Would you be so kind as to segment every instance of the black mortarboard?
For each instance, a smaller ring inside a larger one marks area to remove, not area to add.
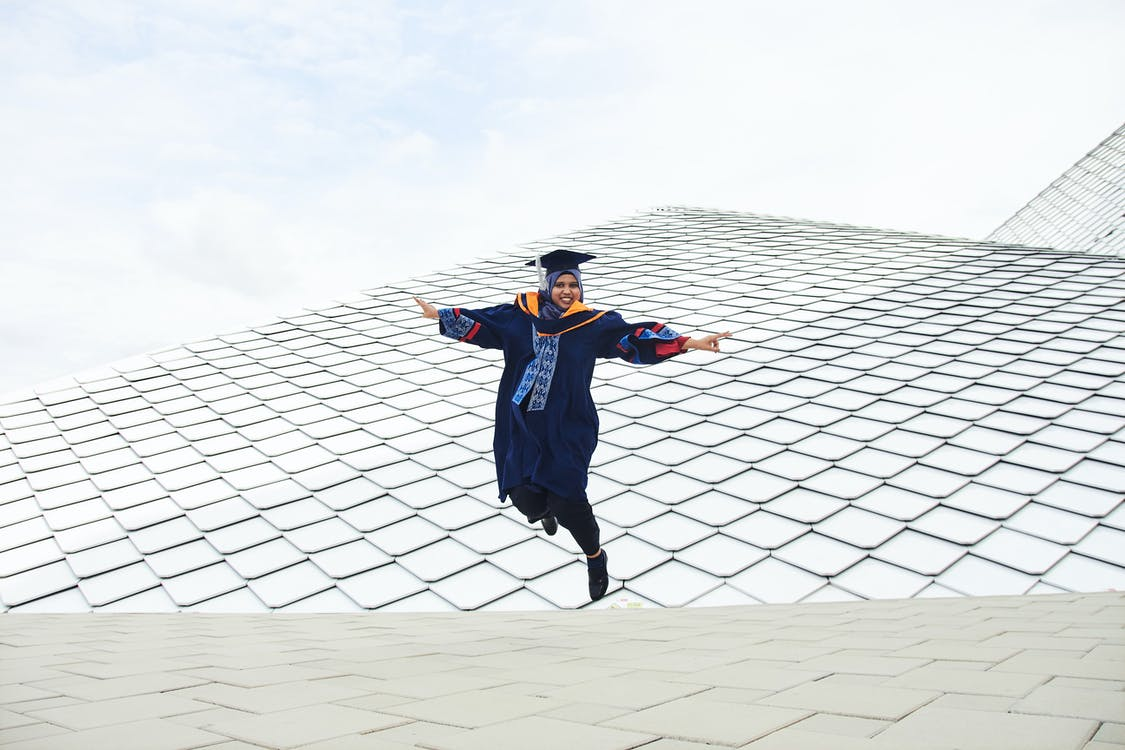
[[[580,264],[595,258],[596,256],[561,249],[552,251],[540,257],[538,261],[545,273],[550,273],[565,270],[577,269]],[[533,260],[525,264],[529,266],[536,266],[537,262]]]

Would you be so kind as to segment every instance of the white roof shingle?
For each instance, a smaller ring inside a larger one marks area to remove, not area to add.
[[[585,605],[585,577],[570,539],[547,536],[496,500],[491,458],[491,410],[501,365],[496,353],[444,341],[412,305],[415,292],[443,305],[499,304],[530,285],[522,257],[561,246],[596,254],[588,279],[591,303],[620,310],[627,320],[659,319],[684,332],[735,330],[720,356],[697,353],[645,369],[607,361],[595,369],[593,394],[602,418],[601,441],[592,466],[590,495],[605,532],[616,596],[660,606],[827,598],[1026,593],[1037,586],[1080,591],[1120,587],[1125,574],[1125,277],[1125,259],[722,211],[665,207],[532,244],[527,248],[255,326],[147,355],[0,399],[0,604],[8,610],[207,607],[218,611],[571,607]]]

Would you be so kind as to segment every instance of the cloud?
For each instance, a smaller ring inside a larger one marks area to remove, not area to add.
[[[362,288],[375,287],[653,205],[682,203],[972,236],[987,233],[1118,125],[1124,98],[1116,79],[1125,6],[1113,2],[949,3],[931,7],[884,2],[710,2],[698,7],[671,2],[528,4],[212,1],[209,2],[7,3],[0,7],[0,189],[0,319],[8,321],[0,333],[0,391],[145,350],[231,328]]]

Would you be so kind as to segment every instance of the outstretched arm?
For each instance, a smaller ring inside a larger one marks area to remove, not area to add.
[[[653,364],[690,350],[703,350],[719,352],[719,341],[732,335],[728,332],[708,335],[696,338],[681,335],[667,326],[657,322],[626,323],[617,312],[608,312],[604,318],[606,331],[600,343],[599,357],[618,358],[634,364]]]
[[[723,332],[723,333],[707,335],[700,338],[689,338],[685,341],[681,342],[681,352],[691,350],[700,350],[709,351],[717,353],[720,352],[719,340],[733,335],[729,332]]]
[[[501,329],[506,311],[510,311],[512,305],[502,305],[490,308],[475,310],[456,308],[438,308],[416,296],[414,300],[419,307],[424,318],[438,320],[441,335],[485,348],[501,349],[503,345]]]

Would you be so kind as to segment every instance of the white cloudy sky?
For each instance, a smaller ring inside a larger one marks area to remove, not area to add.
[[[520,0],[425,2],[298,0],[6,1],[0,4],[0,393],[295,310],[655,205],[689,204],[981,238],[1119,125],[1125,113],[1125,4],[1119,0],[765,1],[572,0],[561,4]]]

